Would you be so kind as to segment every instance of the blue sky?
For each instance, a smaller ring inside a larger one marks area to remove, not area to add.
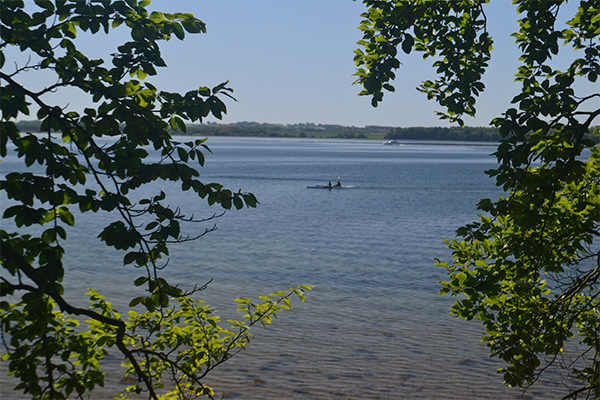
[[[403,65],[397,74],[396,93],[387,93],[377,109],[370,106],[370,98],[356,96],[361,88],[355,84],[353,53],[361,36],[358,26],[365,7],[361,2],[347,0],[154,0],[149,9],[168,12],[191,12],[207,24],[207,34],[187,36],[183,42],[175,39],[162,44],[163,54],[168,66],[159,70],[158,76],[149,79],[162,90],[184,92],[202,86],[213,86],[228,79],[238,101],[227,101],[228,113],[221,122],[228,123],[243,121],[290,124],[305,123],[338,124],[352,126],[378,125],[389,126],[449,126],[432,114],[439,107],[414,88],[422,81],[435,78],[430,59],[425,62],[417,52],[402,59]],[[488,28],[495,40],[493,57],[485,81],[487,89],[479,100],[477,117],[464,120],[469,126],[485,126],[510,105],[511,98],[518,92],[519,86],[513,82],[520,53],[509,34],[517,29],[515,8],[509,0],[493,0],[487,6]],[[82,50],[90,55],[106,57],[127,35],[118,32],[113,35],[100,34],[77,39]],[[75,93],[56,93],[57,103],[75,108],[86,104],[86,100]],[[7,68],[13,65],[11,57],[22,64],[23,60],[17,52],[7,53]],[[46,85],[48,77],[40,79],[32,76],[27,78],[31,84]],[[597,90],[588,85],[584,91]]]
[[[357,97],[360,87],[353,84],[355,68],[353,57],[362,33],[357,29],[366,6],[361,3],[349,0],[295,1],[222,1],[155,1],[151,5],[157,9],[190,11],[207,24],[207,34],[191,38],[180,43],[171,42],[165,49],[168,66],[166,84],[173,84],[176,90],[186,90],[186,82],[210,85],[229,78],[238,102],[228,104],[229,112],[224,122],[251,121],[275,123],[301,123],[306,122],[360,126],[371,125],[398,126],[439,126],[448,124],[437,119],[433,113],[438,107],[415,89],[420,82],[434,77],[430,61],[423,61],[421,56],[415,53],[405,59],[395,84],[396,92],[386,94],[384,102],[374,109],[370,104],[370,97]],[[490,79],[485,81],[489,90],[481,100],[479,118],[467,121],[469,125],[486,126],[500,109],[505,109],[513,95],[507,88],[516,89],[510,70],[517,67],[515,56],[512,64],[507,57],[500,57],[490,71]],[[496,23],[490,27],[506,36],[516,27],[515,18],[505,18],[514,8],[509,1],[499,0],[501,4],[493,4]],[[511,54],[513,40],[509,39],[495,46],[501,51]]]

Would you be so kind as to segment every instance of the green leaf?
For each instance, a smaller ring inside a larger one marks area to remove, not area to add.
[[[407,34],[406,33],[403,40],[401,45],[403,50],[406,54],[410,54],[412,50],[414,43],[414,39],[411,35]]]
[[[188,33],[201,33],[205,32],[205,27],[203,23],[199,21],[194,20],[190,18],[182,20],[182,25]]]
[[[61,221],[66,222],[69,226],[73,226],[75,223],[75,219],[73,214],[65,207],[61,207],[57,210]]]
[[[239,210],[243,208],[244,206],[244,204],[241,198],[237,196],[233,198],[233,203],[236,209]]]
[[[185,33],[182,27],[179,23],[175,22],[174,21],[171,25],[173,32],[178,39],[183,40],[185,36]]]
[[[130,264],[136,261],[138,256],[138,253],[136,252],[129,252],[131,253],[127,253],[124,257],[124,265]],[[138,286],[140,285],[135,285]]]
[[[184,148],[180,147],[178,147],[177,150],[179,158],[184,162],[187,162],[189,158],[189,154]]]
[[[148,281],[149,278],[147,276],[143,276],[138,278],[134,281],[134,285],[136,286],[140,286],[144,284]]]
[[[166,19],[163,13],[154,11],[150,14],[149,18],[151,22],[158,24],[163,22],[167,20]]]
[[[186,133],[187,129],[185,124],[184,122],[181,118],[177,117],[175,117],[176,119],[177,126],[179,130],[180,130],[184,133]]]
[[[42,8],[47,9],[45,10],[53,11],[55,10],[54,6],[51,1],[47,0],[34,0],[35,4]]]
[[[199,94],[202,96],[203,96],[207,97],[211,95],[211,91],[210,88],[206,87],[200,87],[198,90]]]
[[[147,299],[146,297],[136,297],[131,300],[129,304],[129,307],[134,307],[138,305]]]

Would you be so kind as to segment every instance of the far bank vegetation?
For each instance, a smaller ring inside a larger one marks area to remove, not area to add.
[[[433,141],[460,141],[483,142],[496,142],[500,140],[500,136],[496,128],[486,127],[407,127],[371,126],[359,127],[328,124],[303,123],[297,124],[275,124],[252,122],[239,122],[229,124],[211,123],[187,125],[187,134],[197,136],[262,137],[315,138],[364,139],[382,140]],[[40,132],[40,121],[18,121],[18,126],[21,131]]]

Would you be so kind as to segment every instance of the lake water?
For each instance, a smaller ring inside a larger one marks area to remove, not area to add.
[[[213,152],[201,172],[205,181],[216,181],[233,190],[241,189],[254,193],[261,203],[258,208],[228,212],[216,221],[218,229],[199,240],[174,247],[166,273],[172,281],[188,286],[214,280],[199,296],[229,317],[234,315],[234,297],[254,297],[301,284],[315,285],[305,303],[295,302],[295,310],[283,313],[267,331],[255,331],[256,337],[247,350],[222,366],[207,382],[214,387],[217,398],[254,399],[509,399],[519,396],[521,391],[505,387],[495,370],[503,365],[489,358],[486,346],[480,343],[481,324],[454,319],[448,312],[454,299],[439,296],[439,281],[446,278],[444,269],[433,265],[435,257],[448,260],[450,256],[442,238],[452,239],[456,228],[475,219],[478,199],[498,196],[500,192],[484,171],[495,167],[494,145],[413,143],[393,147],[366,141],[214,138],[207,141]],[[137,271],[120,267],[121,256],[93,244],[100,228],[97,218],[81,215],[78,226],[71,229],[68,260],[67,298],[79,300],[87,287],[95,287],[117,305],[125,304],[133,295],[130,282],[139,275]],[[161,185],[175,204],[180,204],[185,211],[207,216],[215,212],[200,201],[178,193],[175,185]],[[559,391],[554,382],[548,381],[526,393],[525,398],[557,398]],[[106,390],[93,398],[107,398],[110,389],[123,390],[120,372],[109,377]],[[338,179],[353,189],[332,190],[306,188]],[[2,173],[11,172],[11,160],[2,165]],[[3,389],[3,398],[20,398]]]

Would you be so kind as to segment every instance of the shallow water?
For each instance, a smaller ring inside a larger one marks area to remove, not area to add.
[[[475,219],[477,200],[500,193],[483,171],[495,167],[494,146],[470,144],[455,145],[422,143],[388,146],[364,141],[214,138],[207,142],[213,151],[201,172],[206,181],[216,181],[234,190],[241,189],[255,193],[261,203],[258,208],[229,212],[217,221],[218,229],[197,241],[174,247],[167,274],[172,281],[187,285],[214,280],[199,296],[231,317],[236,296],[251,297],[302,284],[315,285],[304,303],[295,302],[295,310],[282,314],[267,331],[259,331],[247,350],[228,362],[208,380],[219,397],[242,399],[466,399],[511,399],[522,393],[505,387],[495,370],[502,364],[488,358],[487,348],[480,342],[481,326],[476,323],[456,320],[448,314],[453,299],[439,296],[439,281],[445,279],[445,269],[433,265],[433,257],[450,258],[442,238],[452,238],[456,228]],[[98,219],[81,216],[82,224],[71,230],[67,295],[72,300],[80,299],[88,286],[97,288],[117,305],[127,304],[132,280],[138,276],[137,271],[120,267],[120,254],[108,252],[93,243],[101,228]],[[199,201],[178,193],[175,185],[161,185],[175,204],[181,204],[185,210],[207,216],[215,212]],[[93,398],[107,398],[111,389],[124,390],[117,362],[106,363],[112,373],[105,389]],[[538,389],[526,392],[525,398],[558,398],[553,382],[548,381]],[[313,190],[306,187],[337,180],[356,188],[340,190]],[[20,398],[8,391],[4,380],[2,398]],[[10,172],[11,162],[5,162],[1,173]]]

